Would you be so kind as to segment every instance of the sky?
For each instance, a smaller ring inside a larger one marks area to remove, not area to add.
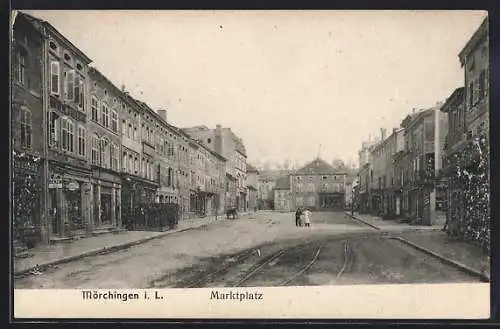
[[[487,15],[484,11],[186,11],[65,11],[52,11],[24,11],[50,23],[92,60],[94,66],[119,87],[124,84],[129,92],[155,109],[167,109],[167,121],[179,127],[202,125],[214,128],[216,124],[231,128],[245,143],[249,162],[259,165],[265,162],[281,163],[287,160],[298,165],[307,163],[318,155],[329,163],[335,158],[357,163],[357,153],[363,141],[379,136],[381,127],[393,130],[412,109],[430,107],[445,99],[464,82],[464,74],[457,55]]]

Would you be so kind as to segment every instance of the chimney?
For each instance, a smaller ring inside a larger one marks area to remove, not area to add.
[[[164,109],[161,109],[157,110],[157,112],[162,119],[166,122],[167,122],[167,111]]]
[[[416,109],[414,107],[412,110],[412,114],[415,114]]]

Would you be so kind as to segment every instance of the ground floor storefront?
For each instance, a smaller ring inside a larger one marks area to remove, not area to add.
[[[122,225],[125,228],[132,229],[134,218],[146,207],[151,206],[155,204],[157,192],[159,185],[155,182],[145,179],[141,177],[127,174],[122,175],[121,191]]]
[[[62,163],[55,161],[49,161],[49,171],[48,206],[50,214],[49,228],[50,240],[54,241],[62,239],[70,239],[77,236],[82,236],[90,234],[93,229],[93,223],[92,218],[93,210],[92,179],[92,173],[89,167],[79,166],[73,166],[66,163]]]
[[[118,173],[112,172],[99,168],[94,168],[92,172],[91,187],[91,193],[93,196],[93,200],[91,229],[94,230],[102,229],[119,228],[122,226],[121,213],[121,177]]]
[[[344,210],[344,200],[345,196],[344,193],[319,193],[317,198],[318,202],[316,206],[318,210],[333,211],[339,211]]]

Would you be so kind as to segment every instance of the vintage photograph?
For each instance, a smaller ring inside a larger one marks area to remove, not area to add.
[[[490,193],[489,116],[490,54],[487,12],[477,11],[188,11],[164,10],[148,11],[24,10],[11,12],[11,218],[14,289],[121,289],[214,288],[241,287],[284,287],[377,284],[482,283],[490,281]]]

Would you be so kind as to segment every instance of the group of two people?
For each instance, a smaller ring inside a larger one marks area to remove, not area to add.
[[[296,226],[304,226],[309,227],[310,225],[310,221],[311,211],[306,208],[303,209],[299,207],[299,209],[298,207],[295,214],[296,222]]]

